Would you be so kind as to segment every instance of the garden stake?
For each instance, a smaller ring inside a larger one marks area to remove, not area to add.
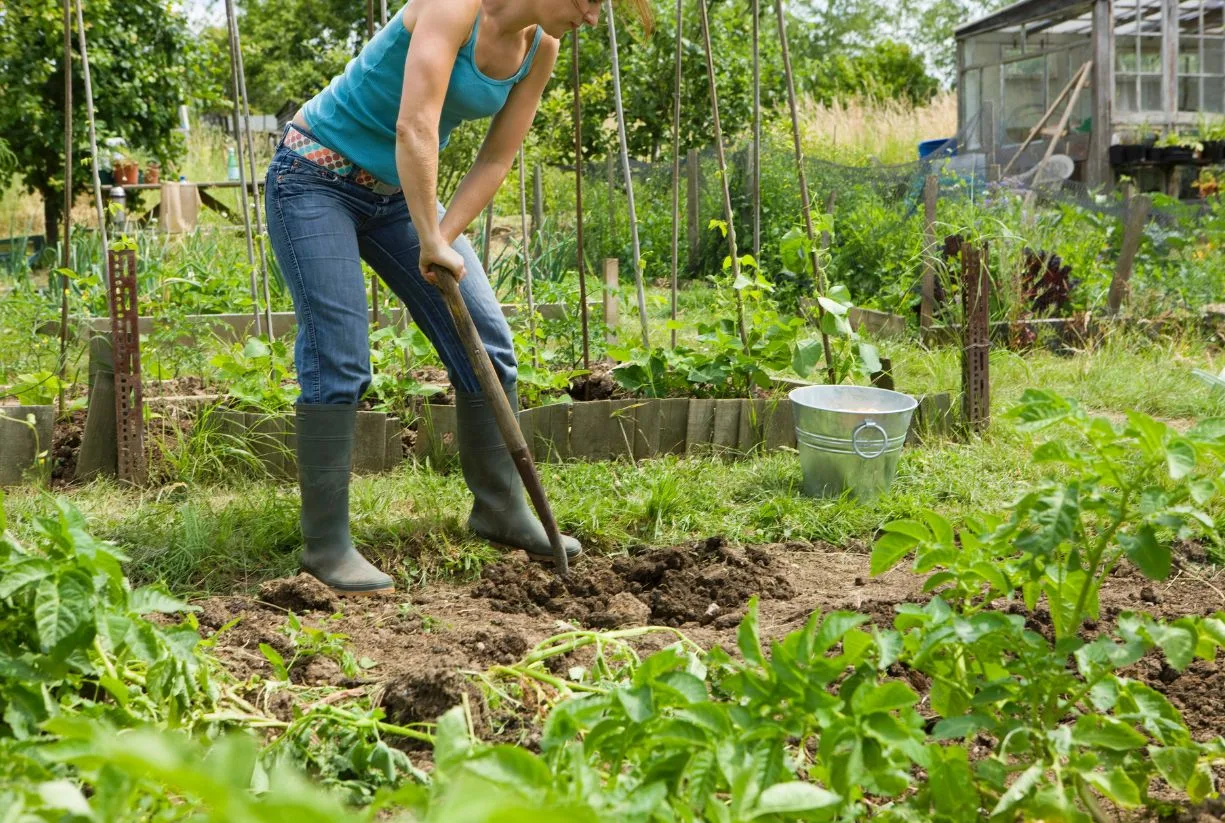
[[[641,259],[640,244],[632,178],[629,160],[625,121],[621,89],[615,22],[612,0],[605,0],[605,9],[608,22],[614,98],[622,169],[626,189],[636,291],[643,344],[644,348],[650,348]]]
[[[679,220],[679,170],[680,166],[679,125],[681,106],[682,64],[683,42],[682,36],[683,16],[683,0],[677,0],[676,9],[676,40],[675,77],[672,128],[673,163],[672,168],[672,228],[671,251],[671,320],[675,322],[678,318]],[[677,343],[677,331],[675,327],[671,331],[671,347],[675,350]]]
[[[76,7],[77,33],[85,95],[85,107],[89,128],[91,164],[95,204],[99,222],[98,230],[103,258],[102,265],[105,265],[105,255],[108,248],[108,242],[99,170],[97,139],[90,68],[87,48],[87,44],[81,0],[77,0]]]
[[[819,294],[825,291],[824,273],[819,264],[815,231],[811,211],[811,200],[808,186],[800,133],[794,81],[789,51],[782,0],[775,0],[774,4],[782,53],[792,127],[794,150],[806,228],[812,254],[811,263]],[[821,334],[824,354],[828,372],[829,381],[832,385],[837,382],[831,345],[822,325]],[[823,320],[825,312],[824,308],[817,302],[818,319]]]
[[[532,457],[506,393],[496,373],[461,294],[458,282],[450,271],[435,264],[431,270],[453,318],[459,335],[485,395],[493,405],[496,420],[504,440],[549,539],[557,573],[564,578],[569,574],[568,560],[559,530],[550,507]]]
[[[578,28],[572,32],[572,74],[574,105],[573,112],[575,147],[576,236],[577,266],[579,275],[580,297],[580,310],[582,329],[583,359],[584,370],[590,372],[589,325],[585,268],[582,190],[582,140],[581,117],[581,90],[579,70],[579,39]],[[585,390],[585,398],[589,400],[590,384],[588,380]]]
[[[240,84],[238,72],[237,37],[237,24],[234,9],[233,0],[226,0],[226,7],[231,68],[231,85],[233,93],[233,119],[236,154],[239,172],[240,203],[243,215],[248,262],[250,271],[250,287],[254,320],[254,330],[257,337],[261,332],[262,321],[258,293],[254,247],[251,224],[247,185],[247,172],[244,166],[244,152],[241,127],[240,96]],[[271,339],[271,329],[267,330]]]
[[[705,0],[699,0],[701,26],[705,47],[706,64],[710,88],[715,139],[723,198],[733,282],[740,279],[740,267],[734,223],[734,213],[731,201],[723,139],[719,115],[718,98],[707,10]],[[747,333],[743,295],[739,289],[733,288],[737,305],[739,333],[746,355],[750,352]]]
[[[528,308],[529,333],[531,341],[531,355],[533,368],[537,368],[539,364],[537,353],[536,320],[531,263],[531,244],[528,226],[526,200],[526,186],[525,177],[526,173],[525,154],[521,145],[518,155],[521,222],[521,229],[523,236],[523,253],[524,275]]]
[[[254,159],[254,140],[251,127],[251,117],[245,77],[240,34],[236,22],[233,30],[234,44],[234,54],[237,60],[237,74],[239,82],[239,91],[244,114],[244,129],[251,182],[255,219],[255,242],[258,247],[264,305],[264,317],[269,340],[272,340],[272,315],[267,254],[265,243],[259,180]],[[375,308],[377,324],[377,293],[376,291]],[[373,280],[377,285],[377,276]]]
[[[71,47],[72,25],[72,0],[63,0],[64,44],[63,61],[65,85],[65,106],[64,123],[65,127],[64,198],[62,265],[64,269],[71,269],[71,209],[73,197],[72,160],[73,155],[72,96],[72,58]],[[66,403],[66,368],[68,325],[68,274],[60,273],[61,311],[57,373],[60,383],[58,395],[59,415],[64,416]]]
[[[761,105],[760,64],[760,0],[751,0],[752,27],[751,38],[753,102],[751,160],[751,185],[753,218],[752,223],[753,258],[760,266],[761,186]]]

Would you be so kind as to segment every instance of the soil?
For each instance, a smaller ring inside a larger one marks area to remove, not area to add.
[[[629,398],[631,394],[617,385],[612,375],[614,364],[607,362],[597,362],[591,364],[590,373],[574,378],[571,382],[567,391],[574,401],[588,401]]]
[[[86,414],[84,410],[72,411],[68,420],[59,419],[55,420],[51,453],[51,479],[53,485],[61,485],[72,480],[75,473],[80,445],[83,437]]]
[[[341,598],[309,576],[269,581],[255,597],[216,597],[200,602],[199,622],[206,636],[235,621],[218,639],[215,652],[238,680],[272,673],[258,646],[265,642],[290,660],[294,649],[284,629],[287,609],[300,614],[305,624],[344,634],[353,656],[375,662],[356,678],[346,678],[332,661],[298,661],[290,678],[299,685],[369,689],[395,723],[428,722],[467,696],[479,729],[490,738],[531,744],[531,717],[492,716],[466,674],[515,663],[546,638],[575,627],[605,629],[652,625],[670,626],[704,648],[734,649],[736,630],[751,596],[758,595],[761,633],[765,639],[780,637],[801,627],[813,611],[854,610],[868,615],[876,625],[890,625],[900,604],[923,602],[922,578],[903,568],[871,578],[867,554],[805,543],[736,547],[716,537],[696,544],[658,549],[639,548],[619,557],[588,557],[576,562],[567,581],[517,552],[485,568],[479,579],[469,583],[434,583],[385,597]],[[1148,581],[1132,568],[1120,569],[1101,590],[1101,619],[1108,620],[1129,609],[1168,619],[1225,610],[1225,579],[1218,585],[1213,568],[1200,565],[1202,549],[1191,544],[1182,551],[1184,568],[1162,583]],[[1164,693],[1183,714],[1197,740],[1225,734],[1225,668],[1220,661],[1196,661],[1182,674],[1171,669],[1154,653],[1123,672]],[[633,641],[641,655],[675,642],[675,633],[658,632]],[[549,663],[557,674],[590,660],[579,651]],[[1040,610],[1029,620],[1033,629],[1049,633],[1049,616]],[[294,704],[279,697],[267,710],[289,714]],[[1215,820],[1219,812],[1205,807],[1201,816],[1171,818],[1179,820]],[[909,679],[920,692],[929,685],[914,672]]]

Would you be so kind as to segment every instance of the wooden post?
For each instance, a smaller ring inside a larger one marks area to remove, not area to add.
[[[700,238],[701,228],[699,223],[700,219],[700,164],[698,152],[694,149],[689,149],[686,156],[687,196],[687,228],[688,262],[689,269],[693,272],[699,258],[700,250]]]
[[[604,263],[603,312],[609,342],[614,342],[616,338],[616,331],[619,325],[619,305],[618,301],[619,279],[619,260],[615,258],[605,258]]]
[[[935,225],[939,188],[939,175],[931,174],[926,177],[924,189],[924,247],[923,270],[921,285],[920,324],[921,330],[930,329],[934,313],[936,266],[936,240]]]
[[[71,243],[73,188],[73,115],[72,92],[73,65],[71,48],[72,26],[72,0],[64,0],[63,10],[64,39],[63,44],[64,102],[64,203],[61,266],[66,270],[72,268]],[[66,384],[68,317],[68,280],[66,274],[60,274],[61,318],[59,337],[59,353],[57,372],[61,387],[58,393],[59,414],[64,415],[66,403]],[[49,237],[51,227],[47,227]]]
[[[760,0],[751,0],[750,11],[752,18],[751,35],[753,107],[750,187],[752,200],[752,244],[754,260],[760,265],[761,218],[761,167],[761,106],[760,83],[760,36],[759,32],[760,14]]]
[[[482,237],[482,244],[481,257],[482,267],[488,275],[491,253],[492,226],[494,213],[494,208],[492,200],[487,206],[484,213],[484,221]]]
[[[541,163],[535,163],[533,170],[533,190],[531,235],[534,239],[540,231],[544,220],[543,214],[544,206],[542,171]]]
[[[638,227],[632,176],[630,165],[621,87],[615,21],[612,0],[605,0],[605,12],[607,20],[612,68],[613,92],[619,139],[622,171],[626,190],[632,253],[631,263],[633,267],[643,348],[649,348],[650,344]]]
[[[793,145],[797,174],[800,185],[801,202],[807,235],[812,251],[811,264],[819,293],[825,291],[825,282],[817,257],[817,240],[811,212],[811,202],[800,133],[798,109],[786,30],[785,17],[782,0],[775,0],[774,5],[780,45],[782,53],[792,129]],[[828,377],[831,384],[837,383],[831,344],[823,328],[821,334]],[[818,302],[817,309],[819,319],[823,320],[824,310]]]
[[[528,305],[530,347],[532,367],[536,369],[539,365],[537,350],[536,319],[531,262],[531,239],[529,235],[526,196],[526,170],[525,153],[521,145],[518,154],[519,176],[519,195],[521,216],[522,250],[525,286]],[[539,174],[539,165],[535,168]]]
[[[580,290],[580,310],[582,334],[582,345],[584,369],[590,371],[589,318],[587,300],[587,288],[584,246],[584,221],[582,191],[582,163],[581,90],[579,67],[580,61],[580,48],[578,28],[572,31],[572,72],[575,167],[576,219],[576,251]]]
[[[247,179],[248,173],[245,165],[240,104],[240,88],[238,65],[237,23],[233,0],[226,0],[226,8],[231,69],[232,107],[233,131],[239,175],[240,202],[243,218],[248,263],[250,274],[250,289],[255,333],[257,337],[261,332],[262,320],[259,300],[253,235],[248,196]]]
[[[965,323],[963,341],[962,367],[963,421],[967,431],[984,431],[990,424],[990,396],[989,359],[990,345],[989,310],[990,281],[988,264],[990,247],[985,243],[980,247],[966,241],[961,247]]]
[[[1113,170],[1109,162],[1109,151],[1112,129],[1112,100],[1114,88],[1114,18],[1111,0],[1095,0],[1092,13],[1091,58],[1095,67],[1092,91],[1092,128],[1087,169],[1087,181],[1089,186],[1110,188],[1114,182]]]
[[[617,236],[618,232],[617,217],[615,205],[615,196],[616,189],[614,149],[610,148],[606,155],[606,176],[608,221],[607,238],[605,253],[610,254],[617,251]]]
[[[880,358],[881,370],[870,375],[870,382],[873,387],[889,390],[895,390],[895,383],[892,370],[892,363],[890,358]]]
[[[731,274],[734,281],[740,278],[739,254],[736,241],[735,218],[731,200],[721,124],[719,114],[718,95],[713,53],[710,36],[708,14],[704,0],[699,0],[700,19],[705,49],[705,59],[710,90],[715,141],[724,206],[724,214],[727,226],[727,238],[731,263]],[[739,290],[735,290],[738,332],[747,355],[749,351],[747,328],[743,296]]]
[[[670,317],[674,324],[678,318],[679,227],[679,181],[680,155],[679,126],[681,107],[683,48],[683,0],[676,0],[676,29],[675,72],[672,129],[672,222],[671,253],[671,307]],[[675,348],[677,344],[677,330],[673,328],[670,334],[671,347]]]
[[[1129,287],[1129,281],[1133,271],[1134,259],[1143,236],[1143,231],[1151,205],[1150,199],[1144,195],[1129,198],[1122,244],[1120,254],[1108,294],[1108,311],[1111,316],[1118,314]]]

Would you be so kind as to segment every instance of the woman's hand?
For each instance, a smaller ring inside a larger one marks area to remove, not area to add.
[[[427,281],[436,285],[436,276],[431,267],[438,266],[446,269],[451,272],[457,282],[462,280],[467,274],[463,258],[458,252],[444,241],[440,235],[438,241],[430,242],[422,241],[420,248],[420,271]]]

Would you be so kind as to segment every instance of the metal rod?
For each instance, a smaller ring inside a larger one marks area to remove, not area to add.
[[[432,266],[436,282],[453,317],[458,332],[486,397],[492,406],[499,429],[549,539],[557,572],[562,578],[568,575],[568,560],[558,527],[550,507],[532,457],[506,393],[495,371],[491,360],[480,338],[460,291],[458,283],[449,271],[439,266]]]
[[[579,36],[576,28],[572,33],[572,58],[573,118],[575,149],[576,234],[577,254],[580,294],[580,309],[582,332],[583,366],[585,370],[590,370],[589,318],[588,314],[586,272],[584,250],[584,219],[582,193],[582,134]]]
[[[713,59],[706,0],[698,0],[702,32],[705,46],[705,56],[710,92],[717,155],[727,228],[727,236],[733,278],[733,282],[741,276],[734,222],[734,214],[731,201],[723,139],[719,115],[717,87]],[[738,315],[739,333],[746,355],[749,351],[743,296],[739,289],[734,289]]]
[[[72,57],[71,47],[72,29],[72,0],[64,0],[63,9],[64,41],[63,46],[64,97],[65,148],[64,171],[64,201],[62,261],[61,265],[65,269],[71,268],[71,240],[73,192],[73,160]],[[60,416],[64,415],[66,404],[65,373],[66,369],[68,322],[68,277],[65,273],[60,275],[61,301],[58,366],[57,371],[60,384],[58,395]]]
[[[533,281],[531,263],[531,240],[528,229],[527,205],[526,200],[526,173],[525,154],[521,144],[518,152],[519,174],[519,186],[522,240],[522,250],[524,269],[524,276],[528,306],[529,332],[531,343],[531,358],[533,368],[538,367],[536,327],[536,315],[533,290]]]
[[[642,269],[640,245],[632,177],[630,168],[621,85],[614,13],[611,0],[605,0],[605,9],[607,14],[612,69],[613,87],[622,169],[626,189],[631,235],[632,257],[642,339],[644,348],[650,347]]]
[[[388,5],[387,0],[380,0],[380,19],[382,28],[386,26],[388,21]]]
[[[672,227],[671,250],[671,320],[675,323],[678,319],[679,222],[680,150],[679,130],[681,106],[683,41],[682,34],[684,0],[676,0],[676,29],[675,72],[672,129],[672,149],[673,153],[672,176]],[[671,348],[677,348],[677,330],[673,328],[670,335]]]
[[[753,112],[751,159],[752,233],[754,259],[760,266],[761,217],[761,176],[760,172],[761,150],[760,28],[760,0],[751,0],[752,34],[751,40],[752,62]]]
[[[251,126],[251,116],[245,78],[245,73],[239,29],[235,21],[234,34],[240,95],[245,121],[244,130],[247,147],[247,158],[251,178],[255,218],[255,234],[259,257],[267,334],[271,340],[273,332],[270,287],[266,245],[264,241],[264,232],[259,177],[256,169],[254,155],[254,143]]]
[[[106,266],[106,254],[108,244],[101,184],[100,180],[95,118],[93,100],[91,76],[89,64],[82,5],[83,0],[78,0],[76,8],[78,44],[80,55],[85,95],[85,105],[89,127],[92,179],[97,213],[99,221],[99,235],[102,246],[102,266]]]
[[[817,254],[817,239],[812,217],[812,210],[799,127],[799,121],[794,80],[790,58],[782,0],[774,0],[779,38],[782,53],[791,119],[794,149],[806,230],[812,253],[811,263],[819,294],[826,289],[824,275]],[[822,326],[821,334],[829,381],[832,385],[837,382],[831,344]],[[818,302],[818,319],[823,320],[825,312]]]
[[[246,177],[247,173],[243,163],[243,143],[241,135],[240,89],[236,35],[237,26],[233,0],[226,0],[226,7],[231,75],[231,85],[233,97],[232,118],[240,182],[240,201],[243,217],[248,261],[250,272],[250,288],[256,336],[261,334],[262,321],[259,302],[254,249]]]

